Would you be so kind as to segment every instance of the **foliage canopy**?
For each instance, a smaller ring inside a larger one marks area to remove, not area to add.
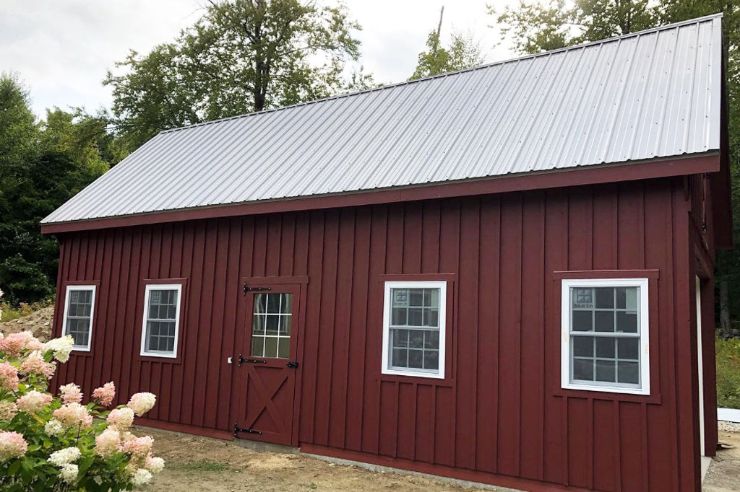
[[[298,0],[226,0],[210,2],[203,17],[191,27],[184,30],[174,42],[159,45],[144,57],[133,51],[117,67],[124,70],[122,74],[109,73],[104,83],[113,87],[113,110],[119,128],[136,148],[161,130],[326,97],[347,89],[362,88],[373,82],[366,74],[356,74],[347,82],[344,77],[346,62],[358,60],[360,43],[352,34],[361,27],[349,18],[344,6],[331,7]]]
[[[476,42],[471,38],[458,33],[453,33],[450,45],[446,48],[441,45],[439,31],[431,31],[428,36],[426,44],[427,49],[419,54],[416,68],[410,80],[466,69],[481,64],[483,60],[480,48]]]
[[[55,239],[40,235],[39,221],[122,158],[126,150],[108,129],[105,114],[89,115],[80,110],[68,112],[56,108],[49,110],[45,121],[37,122],[30,108],[26,91],[14,76],[0,75],[0,286],[10,303],[38,301],[52,295],[56,278],[58,247]]]

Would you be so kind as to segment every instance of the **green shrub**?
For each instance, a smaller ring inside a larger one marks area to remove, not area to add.
[[[740,339],[724,339],[716,338],[717,389],[717,402],[720,407],[729,408],[736,408],[740,409]]]

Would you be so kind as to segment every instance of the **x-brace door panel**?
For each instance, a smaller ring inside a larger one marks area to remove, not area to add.
[[[252,281],[244,283],[242,287],[244,303],[241,329],[245,330],[244,343],[240,348],[241,353],[234,357],[236,389],[234,397],[238,399],[236,421],[234,425],[234,433],[236,437],[288,445],[294,444],[293,437],[296,379],[300,364],[297,359],[300,322],[301,285],[269,282],[256,283]]]

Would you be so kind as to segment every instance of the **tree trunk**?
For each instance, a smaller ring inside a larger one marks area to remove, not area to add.
[[[732,332],[731,328],[730,317],[729,302],[728,285],[727,280],[721,280],[719,283],[719,293],[720,315],[720,326],[719,333],[724,337],[730,336]]]

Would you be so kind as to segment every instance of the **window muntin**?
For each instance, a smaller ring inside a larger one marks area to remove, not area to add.
[[[73,346],[75,350],[84,351],[89,351],[91,346],[95,297],[96,286],[92,285],[69,285],[66,290],[66,297],[63,327],[62,331],[63,335],[71,335],[74,341]]]
[[[428,377],[444,378],[444,350],[446,282],[436,281],[394,281],[385,283],[383,350],[383,373]]]
[[[563,297],[562,386],[564,388],[644,394],[649,394],[648,307],[648,279],[563,279],[562,293]]]
[[[175,358],[177,354],[177,342],[178,338],[181,297],[181,284],[152,284],[145,287],[145,301],[141,355]]]
[[[290,355],[290,346],[293,298],[291,293],[262,293],[254,295],[252,326],[252,340],[251,355],[255,357],[288,359]]]

